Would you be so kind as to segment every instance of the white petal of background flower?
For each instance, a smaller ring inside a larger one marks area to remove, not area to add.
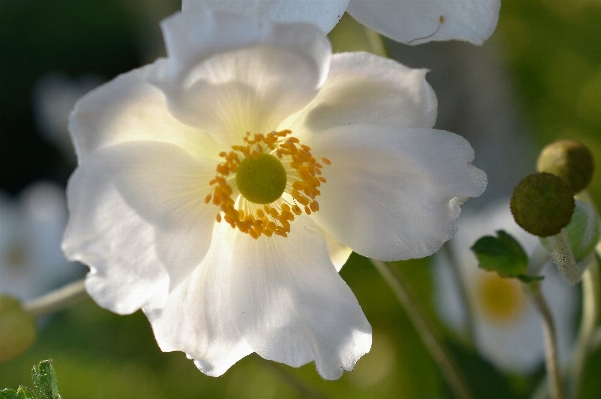
[[[473,302],[476,343],[479,351],[495,364],[507,370],[522,372],[530,372],[543,361],[545,351],[540,316],[529,299],[521,293],[521,284],[516,282],[518,298],[515,291],[508,290],[509,300],[516,300],[516,306],[510,318],[500,320],[490,313],[483,304],[481,291],[483,282],[494,273],[484,271],[478,268],[478,262],[470,248],[483,235],[494,235],[496,230],[502,229],[513,235],[523,246],[527,253],[531,253],[539,243],[539,239],[524,231],[515,223],[509,209],[509,200],[503,200],[477,212],[465,213],[459,221],[459,231],[449,243],[461,272],[469,299]],[[565,365],[572,345],[574,316],[576,307],[576,292],[562,281],[553,267],[547,267],[544,272],[545,278],[542,283],[543,294],[548,302],[555,319],[558,332],[558,340],[560,359]],[[462,328],[466,319],[459,301],[459,296],[450,265],[446,257],[440,253],[435,257],[434,272],[437,296],[436,302],[442,318],[449,325],[458,330]]]
[[[425,78],[426,70],[408,68],[392,60],[379,57],[366,53],[354,52],[356,53],[333,54],[329,75],[327,80],[312,103],[301,111],[284,122],[281,126],[288,126],[296,133],[307,131],[321,131],[354,123],[395,126],[400,127],[432,127],[436,120],[437,102],[435,94]]]
[[[351,0],[347,10],[351,16],[372,29],[394,40],[406,43],[417,44],[435,40],[445,40],[456,39],[468,41],[477,44],[481,44],[493,33],[498,20],[501,0]]]
[[[38,182],[29,186],[22,192],[17,200],[12,200],[7,196],[0,194],[0,293],[8,294],[22,300],[31,299],[46,293],[57,286],[74,278],[83,271],[83,267],[67,261],[60,249],[60,245],[67,218],[65,196],[61,187],[49,182]]]
[[[328,181],[322,188],[320,199],[320,212],[311,215],[317,224],[335,238],[362,255],[383,260],[395,260],[424,257],[433,253],[454,234],[460,205],[452,198],[479,196],[486,188],[486,177],[484,173],[470,164],[474,155],[467,141],[452,133],[427,129],[397,128],[389,126],[351,125],[347,127],[334,128],[311,136],[307,143],[317,153],[325,154],[333,163],[323,172]]]
[[[325,33],[328,33],[338,22],[342,16],[350,0],[286,0],[288,1],[277,0],[182,0],[182,10],[186,11],[197,8],[208,6],[212,8],[227,11],[234,11],[241,14],[250,15],[261,18],[266,18],[276,22],[307,22],[315,24]]]

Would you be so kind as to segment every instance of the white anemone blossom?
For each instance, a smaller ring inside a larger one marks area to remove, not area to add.
[[[327,34],[338,22],[346,10],[355,19],[377,32],[394,40],[409,44],[418,44],[430,41],[453,40],[462,40],[481,45],[494,31],[497,24],[501,4],[501,0],[182,0],[182,10],[209,6],[214,9],[225,10],[235,10],[241,13],[269,19],[279,22],[309,22],[318,26]]]
[[[425,70],[412,70],[392,61],[364,53],[332,54],[329,42],[319,29],[306,23],[277,24],[204,9],[177,13],[161,22],[169,57],[120,76],[81,98],[71,114],[70,127],[79,164],[68,185],[69,222],[62,247],[67,255],[91,266],[85,283],[89,293],[101,306],[123,315],[142,309],[150,321],[162,351],[184,351],[204,373],[217,377],[252,351],[267,359],[298,366],[315,361],[318,372],[326,379],[339,378],[344,370],[349,370],[371,347],[371,328],[352,292],[337,273],[352,252],[384,260],[429,256],[453,235],[462,200],[482,194],[486,184],[486,174],[471,165],[474,154],[466,140],[454,134],[433,129],[437,104],[433,91],[425,80]]]
[[[509,209],[509,198],[477,212],[465,213],[459,223],[459,231],[449,243],[454,257],[462,277],[468,299],[472,304],[475,339],[478,350],[493,363],[504,369],[516,372],[532,372],[544,359],[545,351],[543,334],[540,316],[518,280],[501,278],[494,272],[489,272],[478,268],[478,262],[470,247],[483,235],[494,235],[496,230],[504,230],[516,238],[528,253],[532,253],[540,244],[539,238],[527,233],[516,224]],[[549,305],[556,322],[560,360],[566,364],[573,340],[573,326],[577,303],[576,291],[562,280],[555,267],[547,267],[543,274],[545,278],[541,284],[543,294]],[[465,316],[460,300],[460,294],[456,285],[452,283],[454,279],[448,259],[440,251],[436,258],[434,273],[438,308],[443,319],[452,327],[459,330],[464,326]]]

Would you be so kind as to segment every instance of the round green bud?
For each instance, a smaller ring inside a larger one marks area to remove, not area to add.
[[[239,164],[236,176],[236,183],[240,192],[248,201],[258,204],[268,204],[280,198],[285,190],[287,181],[286,171],[280,160],[272,155],[263,153],[255,157],[247,157]]]
[[[570,140],[560,140],[546,146],[540,154],[537,163],[537,170],[540,172],[545,172],[553,174],[566,180],[572,188],[575,194],[588,186],[592,179],[594,168],[594,161],[591,151],[585,146],[578,142]]]
[[[599,225],[595,209],[590,205],[584,202],[575,200],[575,209],[570,222],[565,229],[574,257],[577,261],[581,261],[593,251],[600,238]],[[544,238],[540,240],[547,249],[552,250],[551,245],[548,240]]]
[[[556,235],[570,222],[575,206],[572,189],[565,180],[549,173],[538,173],[527,176],[514,189],[510,204],[511,211],[517,224],[529,233],[542,237]]]
[[[18,356],[27,350],[35,341],[37,335],[35,322],[32,316],[23,310],[20,303],[15,299],[4,295],[0,295],[0,364]]]

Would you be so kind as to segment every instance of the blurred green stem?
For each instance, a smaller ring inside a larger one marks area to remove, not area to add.
[[[475,339],[475,330],[473,314],[473,307],[468,297],[465,281],[457,260],[456,255],[447,241],[442,248],[448,258],[451,265],[452,274],[455,281],[455,286],[458,288],[459,298],[461,302],[465,317],[465,333],[468,340],[471,345],[474,345]]]
[[[383,278],[393,291],[399,302],[402,306],[425,346],[441,369],[446,380],[457,397],[463,399],[473,399],[473,396],[450,355],[442,344],[440,339],[435,333],[432,327],[423,314],[412,297],[402,276],[394,271],[390,266],[383,262],[375,259],[369,259]]]
[[[265,360],[258,356],[254,358],[260,359],[262,364],[267,367],[282,380],[303,394],[303,397],[317,399],[327,399],[327,397],[310,386],[300,379],[283,368],[281,364],[271,361]]]
[[[563,399],[564,397],[558,360],[557,343],[557,339],[555,326],[552,314],[545,299],[542,294],[540,287],[540,282],[534,282],[529,284],[529,291],[535,306],[541,317],[545,341],[546,363],[545,361],[549,386],[549,391],[552,399]]]
[[[570,373],[570,397],[575,399],[579,397],[581,388],[582,374],[590,352],[596,349],[599,344],[599,330],[595,330],[599,323],[601,316],[601,279],[600,262],[601,252],[601,242],[599,242],[595,250],[588,261],[582,277],[582,315],[579,333]],[[583,190],[574,197],[587,203],[596,209],[595,205],[590,195],[587,190]],[[601,221],[597,215],[598,222],[601,226]]]
[[[83,299],[87,298],[87,294],[85,290],[85,280],[83,279],[62,287],[41,297],[29,301],[23,304],[23,309],[34,317],[36,317],[51,313],[68,307],[78,302]]]
[[[599,305],[601,302],[601,295],[599,261],[596,256],[592,256],[582,277],[582,315],[578,339],[572,364],[571,375],[571,398],[578,398],[580,393],[582,374],[585,365],[589,354],[592,350],[595,343],[595,329],[599,321],[600,312]],[[598,245],[598,251],[601,252],[601,245]]]

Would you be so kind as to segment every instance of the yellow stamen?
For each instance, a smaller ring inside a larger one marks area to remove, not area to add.
[[[205,202],[211,202],[220,208],[216,220],[221,223],[222,217],[225,222],[256,239],[263,235],[270,237],[274,234],[285,237],[290,231],[290,222],[304,212],[308,215],[319,210],[319,205],[315,198],[321,194],[318,187],[327,180],[320,176],[323,166],[311,155],[311,148],[300,143],[298,138],[290,136],[290,129],[264,135],[247,133],[243,140],[245,144],[232,146],[232,151],[218,154],[225,160],[216,166],[217,176],[208,183],[214,187],[212,193],[206,196]],[[272,156],[282,163],[286,172],[286,185],[282,196],[267,204],[263,204],[258,200],[252,201],[241,194],[236,182],[236,173],[242,162],[248,158],[259,159],[263,153]],[[320,158],[325,165],[332,164],[327,158]]]

